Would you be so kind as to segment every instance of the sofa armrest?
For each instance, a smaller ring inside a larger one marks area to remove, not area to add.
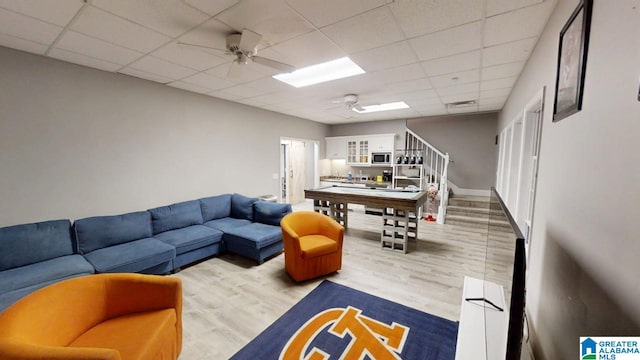
[[[323,234],[339,243],[340,247],[342,247],[343,240],[344,236],[344,227],[334,220],[328,217],[326,220],[321,222],[320,227]]]
[[[254,205],[254,221],[269,225],[279,226],[281,221],[284,216],[292,212],[291,204],[281,203],[276,203],[264,201],[257,201]]]

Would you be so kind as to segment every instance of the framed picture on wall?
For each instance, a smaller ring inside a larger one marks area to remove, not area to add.
[[[572,14],[560,32],[554,106],[553,121],[556,122],[581,110],[582,104],[585,74],[587,59],[590,26],[593,0],[581,0],[577,7]]]

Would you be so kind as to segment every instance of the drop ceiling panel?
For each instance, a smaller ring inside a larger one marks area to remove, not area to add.
[[[400,93],[413,91],[426,90],[431,89],[431,85],[428,78],[419,78],[419,79],[397,82],[386,86],[382,89],[380,91],[395,93]]]
[[[410,42],[420,60],[428,60],[435,59],[451,55],[468,52],[481,48],[482,31],[481,22],[472,23],[434,33],[411,39]]]
[[[209,90],[208,92],[225,88],[231,87],[237,85],[232,82],[225,79],[221,78],[205,73],[198,73],[191,76],[185,78],[181,81],[188,83],[196,85],[204,88]]]
[[[76,64],[112,72],[117,70],[122,66],[119,64],[113,63],[81,54],[69,51],[62,49],[54,49],[50,51],[49,55],[50,57],[69,62]]]
[[[151,55],[183,66],[202,71],[215,67],[226,62],[229,62],[234,58],[230,57],[225,58],[225,55],[217,56],[203,50],[185,47],[178,45],[177,42],[172,42],[151,53]]]
[[[429,79],[431,83],[434,88],[440,88],[447,87],[469,83],[480,82],[480,69],[473,69],[475,70],[470,70],[459,72],[443,75],[431,77]]]
[[[137,1],[125,0],[93,0],[92,5],[151,29],[172,37],[176,37],[188,31],[208,18],[208,15],[182,2],[178,1],[136,0]]]
[[[423,69],[428,76],[434,76],[448,74],[461,71],[480,68],[481,52],[480,50],[476,50],[470,52],[454,55],[432,60],[422,62]]]
[[[525,65],[524,60],[519,62],[515,62],[492,66],[485,67],[482,69],[481,76],[482,80],[489,80],[507,77],[518,76]]]
[[[484,81],[481,84],[480,90],[491,90],[496,89],[509,88],[513,87],[517,79],[516,77],[506,77],[508,78],[503,78]]]
[[[62,30],[62,28],[39,20],[4,9],[0,9],[0,33],[6,35],[12,36],[46,45],[50,45]]]
[[[406,41],[402,41],[368,50],[351,55],[350,58],[367,72],[387,69],[417,62],[417,58],[412,49]]]
[[[487,19],[485,25],[484,46],[490,46],[522,39],[533,37],[540,33],[553,9],[549,1],[542,4],[528,7],[495,16]],[[509,32],[504,30],[509,28]]]
[[[258,55],[289,64],[299,68],[317,64],[346,56],[345,52],[341,50],[338,46],[319,31],[313,31],[280,43],[276,45],[260,51]]]
[[[210,93],[212,90],[208,88],[202,87],[201,86],[183,81],[177,81],[169,83],[167,85],[172,87],[193,92],[204,94]]]
[[[238,31],[247,28],[263,35],[262,42],[266,45],[273,45],[314,30],[313,26],[309,23],[281,0],[246,0],[237,4],[231,8],[219,14],[216,18]]]
[[[501,88],[503,89],[482,90],[480,93],[479,99],[484,99],[498,97],[506,97],[510,95],[511,89],[509,88]]]
[[[218,0],[214,1],[208,0],[185,0],[185,2],[192,6],[209,15],[214,16],[226,9],[238,3],[241,0]]]
[[[146,56],[130,65],[129,67],[169,78],[173,80],[178,80],[187,77],[196,73],[196,70],[184,67],[180,65],[174,64],[152,56]]]
[[[48,45],[43,44],[28,40],[23,39],[16,37],[8,35],[0,34],[0,46],[3,46],[32,53],[39,54],[44,54],[48,47]]]
[[[208,74],[228,80],[237,84],[240,83],[244,83],[256,80],[270,75],[264,73],[260,71],[260,65],[258,64],[252,63],[244,65],[240,65],[236,63],[225,63],[206,71]],[[234,77],[228,76],[231,66],[236,66],[241,68],[237,72],[237,76]]]
[[[453,95],[441,96],[440,98],[443,104],[445,104],[464,101],[476,100],[477,101],[479,97],[478,91],[477,90],[472,92],[466,93],[462,93]]]
[[[324,0],[320,1],[316,0],[289,0],[286,2],[317,27],[323,27],[376,8],[386,4],[387,0]],[[326,10],[331,8],[331,12]]]
[[[389,5],[402,29],[408,38],[412,38],[417,36],[435,32],[449,28],[480,20],[483,15],[483,6],[484,0],[398,0]]]
[[[81,0],[0,0],[0,7],[4,8],[41,20],[63,27],[72,19],[85,2]]]
[[[143,53],[135,51],[122,47],[72,31],[67,31],[61,39],[57,42],[56,47],[65,50],[85,55],[117,64],[124,65],[128,64],[143,56]]]
[[[208,94],[210,96],[226,100],[233,101],[237,101],[241,99],[242,99],[242,97],[234,94],[228,93],[227,93],[223,90],[217,90],[219,91],[212,92]]]
[[[479,83],[471,83],[441,88],[436,89],[436,91],[441,97],[447,96],[477,92],[479,88]]]
[[[415,63],[415,64],[406,65],[398,67],[371,73],[371,77],[378,80],[383,83],[387,84],[404,81],[411,80],[419,79],[424,77],[424,72],[422,68],[419,64]]]
[[[126,47],[130,49],[146,53],[168,42],[171,39],[167,36],[111,14],[97,8],[89,6],[73,24],[71,29],[84,34],[118,45]]]
[[[529,56],[534,47],[537,40],[535,37],[504,44],[494,46],[485,48],[483,54],[483,66],[490,66],[514,62],[526,60]]]
[[[391,11],[386,7],[381,7],[323,28],[321,30],[344,50],[351,53],[374,48],[399,41],[404,40],[404,36],[402,32],[395,21]]]
[[[173,81],[170,78],[150,73],[140,70],[128,67],[119,70],[118,72],[127,75],[164,84]]]
[[[237,98],[243,99],[257,96],[265,94],[265,91],[261,89],[257,89],[244,84],[242,84],[220,90],[225,93],[235,95],[239,97]]]
[[[543,2],[543,0],[487,0],[487,11],[486,9],[487,16],[491,16],[503,13]],[[548,2],[555,4],[556,0],[545,0]]]

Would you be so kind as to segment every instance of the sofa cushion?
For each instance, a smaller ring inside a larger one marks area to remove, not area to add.
[[[85,255],[85,258],[93,265],[97,272],[103,273],[112,272],[140,272],[160,264],[171,261],[175,257],[176,252],[174,247],[159,240],[154,238],[146,238],[96,250]]]
[[[152,236],[151,217],[149,213],[145,211],[140,211],[120,215],[108,216],[99,216],[82,219],[74,221],[74,227],[80,252],[84,255],[95,250],[140,239]]]
[[[184,228],[168,231],[153,236],[162,241],[175,247],[177,255],[187,252],[213,244],[222,241],[223,232],[210,227],[202,225],[193,225]]]
[[[153,233],[156,234],[193,225],[203,224],[202,212],[200,206],[200,202],[197,200],[191,200],[148,210],[151,214],[152,217]]]
[[[244,219],[239,219],[228,217],[227,218],[223,218],[209,221],[204,224],[209,227],[219,230],[225,233],[232,229],[245,226],[251,224],[251,221]]]
[[[231,213],[231,194],[226,194],[210,197],[199,199],[202,212],[203,220],[205,222],[216,219],[227,217],[229,217]]]
[[[94,273],[94,268],[85,258],[80,255],[69,255],[47,260],[29,265],[3,271],[0,276],[0,287],[3,293],[18,289],[24,288],[54,280],[59,280],[78,275]]]
[[[254,205],[254,221],[269,225],[279,226],[282,218],[287,214],[292,212],[291,204],[283,204],[275,203],[264,201],[257,201]]]
[[[54,220],[28,224],[17,225],[0,228],[0,271],[8,269],[15,268],[63,256],[74,254],[73,246],[71,224],[69,220]]]
[[[239,219],[243,219],[253,221],[253,207],[254,203],[258,201],[258,199],[244,196],[240,194],[233,194],[231,198],[231,217]]]
[[[176,340],[179,336],[176,329],[178,319],[175,309],[160,309],[149,311],[128,314],[103,321],[85,332],[68,345],[70,347],[116,349],[119,353],[121,359],[173,359],[177,358],[179,351],[175,346]]]
[[[282,235],[281,228],[277,226],[268,225],[260,223],[251,223],[251,224],[225,231],[224,240],[229,243],[234,242],[240,245],[257,249],[260,249],[269,245],[282,241]]]

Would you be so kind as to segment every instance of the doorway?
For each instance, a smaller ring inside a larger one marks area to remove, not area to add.
[[[280,189],[279,200],[284,203],[297,204],[305,201],[304,190],[313,188],[319,186],[319,179],[317,175],[319,145],[317,141],[301,139],[297,139],[281,138],[280,149]]]

